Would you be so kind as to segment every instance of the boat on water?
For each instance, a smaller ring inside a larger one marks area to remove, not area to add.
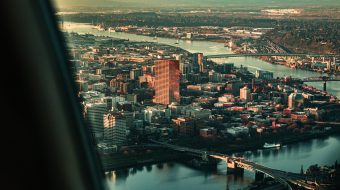
[[[106,29],[102,26],[104,25],[97,25],[91,28],[94,29],[95,29],[99,31],[103,31]]]
[[[108,29],[109,33],[114,32],[116,32],[114,28],[109,27]]]
[[[272,143],[265,143],[263,146],[263,148],[276,148],[281,147],[281,144],[279,143],[274,143],[276,144]]]

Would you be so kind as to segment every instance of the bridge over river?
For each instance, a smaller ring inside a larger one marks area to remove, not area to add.
[[[298,83],[315,82],[322,82],[323,84],[323,91],[327,91],[327,82],[340,82],[340,77],[338,76],[334,76],[330,77],[326,76],[321,76],[319,77],[315,77],[299,78],[289,78],[288,80],[283,77],[282,78],[272,79],[267,80],[267,82],[273,82],[290,83]]]
[[[271,56],[288,57],[324,57],[331,58],[339,56],[340,55],[332,54],[313,54],[295,53],[242,53],[236,54],[231,53],[227,54],[222,54],[210,55],[204,56],[209,59],[215,58],[219,58],[238,57],[254,57],[267,56]]]
[[[289,189],[294,189],[294,185],[302,187],[306,189],[322,189],[322,187],[318,185],[319,184],[312,179],[309,179],[304,175],[296,173],[288,172],[267,167],[257,163],[253,162],[242,157],[237,157],[210,151],[201,150],[185,147],[174,145],[153,140],[149,140],[153,143],[164,146],[164,147],[187,154],[201,158],[202,160],[209,161],[209,159],[219,159],[225,161],[227,165],[228,170],[242,170],[244,169],[258,173],[261,173],[269,176],[276,180],[285,186]]]

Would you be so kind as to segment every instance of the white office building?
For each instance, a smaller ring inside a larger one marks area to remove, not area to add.
[[[124,144],[126,142],[127,130],[126,122],[125,117],[118,113],[106,113],[103,118],[104,124],[104,140],[111,143],[119,146]]]
[[[249,101],[250,99],[250,89],[246,86],[240,89],[240,99],[242,100]]]

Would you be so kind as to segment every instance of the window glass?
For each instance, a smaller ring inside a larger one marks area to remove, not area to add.
[[[161,0],[138,1],[134,0],[86,0],[54,0],[59,27],[66,40],[72,70],[88,131],[94,139],[110,188],[119,190],[128,189],[233,189],[280,188],[301,186],[307,189],[328,185],[334,187],[339,185],[340,137],[339,97],[340,51],[339,37],[340,27],[340,3],[336,0],[321,1],[311,0],[290,1],[234,0],[175,0],[171,1]]]

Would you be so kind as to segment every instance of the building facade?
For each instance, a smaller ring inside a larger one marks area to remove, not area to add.
[[[303,105],[304,101],[303,95],[300,93],[293,93],[289,95],[288,100],[288,108],[295,109],[293,108],[297,108]]]
[[[104,140],[113,144],[118,145],[123,145],[126,141],[126,132],[127,128],[126,124],[127,124],[125,117],[121,114],[117,113],[106,113],[103,118],[104,124]]]
[[[194,73],[199,73],[200,71],[200,73],[204,72],[204,58],[203,53],[194,53],[193,56],[193,69]]]
[[[154,102],[157,103],[167,105],[171,104],[173,102],[179,102],[180,100],[179,80],[180,80],[179,64],[179,60],[157,60],[155,63],[155,97]]]
[[[257,77],[255,78],[263,79],[267,79],[265,80],[272,79],[273,79],[273,72],[266,71],[262,70],[256,70],[255,76]]]
[[[106,103],[91,103],[85,105],[85,117],[91,133],[97,140],[101,140],[103,139],[104,131],[103,117],[104,115],[107,111],[108,110],[107,105]]]
[[[250,89],[246,86],[240,89],[240,99],[242,100],[249,101],[250,99]]]

